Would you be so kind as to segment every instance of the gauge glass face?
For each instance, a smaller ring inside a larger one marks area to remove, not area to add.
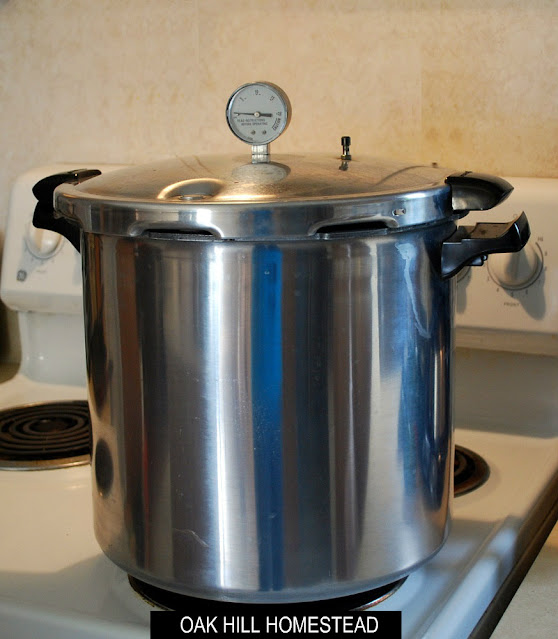
[[[290,107],[286,94],[278,87],[264,83],[252,83],[239,88],[230,99],[227,108],[227,120],[233,133],[242,140],[253,145],[260,145],[267,144],[276,139],[285,129],[290,119]]]

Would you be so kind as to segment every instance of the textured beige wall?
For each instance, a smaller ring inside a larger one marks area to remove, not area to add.
[[[242,144],[231,137],[224,120],[226,98],[241,82],[265,78],[279,84],[290,94],[294,112],[291,128],[273,147],[277,150],[337,150],[341,134],[352,135],[354,153],[373,154],[507,174],[558,176],[558,0],[233,0],[0,0],[0,222],[4,214],[10,184],[16,174],[34,165],[55,160],[119,162],[140,162],[171,155],[234,150]]]
[[[54,161],[75,161],[79,164],[142,162],[178,154],[231,151],[243,147],[228,131],[223,113],[229,93],[246,81],[265,79],[281,85],[291,97],[294,113],[290,129],[273,147],[276,151],[319,150],[338,152],[340,135],[353,136],[353,154],[371,154],[511,175],[558,176],[558,0],[10,0],[0,0],[0,234],[4,223],[10,186],[16,175],[33,166]]]

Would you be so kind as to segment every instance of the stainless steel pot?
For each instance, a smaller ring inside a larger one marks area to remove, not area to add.
[[[430,167],[410,167],[371,160],[278,156],[272,162],[246,163],[245,157],[184,158],[95,177],[83,171],[55,176],[37,185],[36,225],[62,232],[82,250],[89,390],[93,429],[93,465],[95,532],[103,551],[128,573],[153,585],[186,594],[215,599],[254,602],[302,601],[342,596],[381,586],[411,572],[440,549],[448,532],[452,491],[452,375],[454,275],[461,267],[483,260],[487,253],[519,250],[530,236],[525,215],[510,223],[456,228],[455,221],[472,209],[489,209],[509,194],[511,185],[497,178]]]

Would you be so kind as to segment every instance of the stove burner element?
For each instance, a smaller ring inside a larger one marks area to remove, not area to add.
[[[168,610],[176,610],[180,611],[193,610],[200,612],[207,610],[218,613],[254,610],[254,604],[217,601],[193,597],[162,589],[128,575],[129,582],[133,589],[145,600],[152,605]],[[399,580],[378,588],[353,595],[318,601],[268,604],[282,611],[294,612],[298,610],[310,611],[327,609],[336,611],[365,610],[384,601],[398,590],[408,577],[404,577]]]
[[[91,429],[88,405],[86,401],[68,401],[66,402],[53,402],[22,406],[0,411],[0,469],[15,470],[37,470],[59,468],[90,463],[91,445]]]
[[[454,495],[459,496],[471,492],[485,483],[491,473],[488,465],[484,459],[477,454],[470,450],[460,446],[455,446],[454,474]]]

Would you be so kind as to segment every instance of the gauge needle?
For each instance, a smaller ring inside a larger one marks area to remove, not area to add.
[[[247,115],[257,117],[272,117],[272,113],[261,113],[257,111],[253,113],[239,112],[234,112],[234,115]]]

